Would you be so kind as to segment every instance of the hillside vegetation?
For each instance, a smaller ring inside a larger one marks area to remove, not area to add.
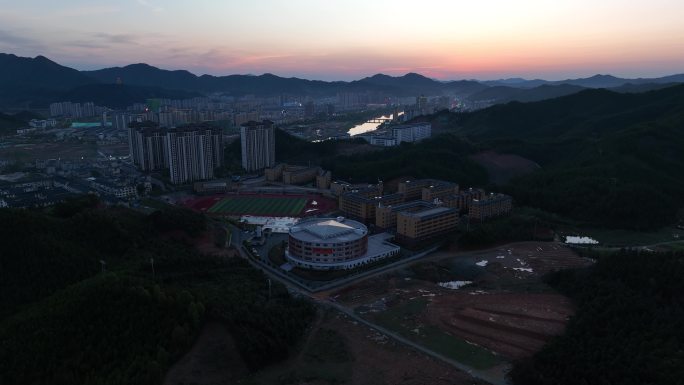
[[[584,270],[556,272],[547,279],[549,283],[574,300],[578,307],[576,315],[570,320],[565,334],[556,338],[532,358],[516,364],[511,376],[515,384],[526,385],[565,385],[604,384],[642,385],[647,384],[680,384],[684,375],[684,329],[681,324],[684,319],[684,284],[680,277],[684,274],[684,254],[622,252],[600,259],[596,265]]]
[[[322,163],[324,168],[332,170],[334,177],[353,182],[376,182],[380,180],[390,180],[398,177],[407,176],[418,178],[436,178],[458,182],[463,186],[483,185],[487,184],[487,175],[485,170],[467,157],[476,150],[472,145],[452,135],[442,135],[417,143],[404,143],[399,146],[359,155],[326,158]]]
[[[638,94],[619,94],[604,90],[591,90],[561,98],[529,104],[511,103],[460,116],[452,116],[452,130],[476,142],[481,146],[526,157],[540,164],[540,170],[511,182],[507,189],[515,197],[518,204],[538,207],[577,219],[613,226],[643,229],[656,227],[674,222],[684,199],[684,181],[681,176],[684,165],[684,85]]]
[[[313,309],[309,303],[292,298],[283,286],[275,285],[270,293],[265,277],[242,259],[229,259],[200,255],[188,241],[193,235],[202,233],[206,226],[202,216],[185,210],[171,208],[146,216],[126,209],[102,208],[88,198],[57,207],[50,212],[1,209],[0,214],[0,344],[0,384],[159,384],[170,365],[188,350],[206,320],[222,322],[230,330],[244,362],[252,369],[286,358],[313,316]],[[102,271],[101,261],[106,262],[106,271]],[[154,259],[154,276],[150,260]]]
[[[27,111],[23,111],[15,114],[8,114],[0,113],[0,135],[10,135],[16,133],[16,129],[28,126],[28,122],[32,119],[40,119],[41,116]]]

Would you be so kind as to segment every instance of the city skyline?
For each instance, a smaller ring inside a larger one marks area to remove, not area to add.
[[[551,2],[528,0],[513,3],[500,0],[467,3],[431,1],[317,2],[309,0],[280,1],[264,0],[241,4],[205,0],[193,2],[146,0],[114,2],[74,0],[61,2],[27,1],[19,4],[0,0],[0,51],[25,56],[44,55],[62,64],[84,70],[143,62],[165,69],[186,69],[198,75],[258,74],[265,73],[320,80],[352,80],[379,73],[394,75],[416,72],[437,79],[494,79],[512,77],[541,78],[556,80],[606,73],[626,77],[653,77],[684,72],[684,26],[679,20],[684,11],[684,5],[672,0],[655,0],[648,4],[615,0],[593,3],[585,0]]]

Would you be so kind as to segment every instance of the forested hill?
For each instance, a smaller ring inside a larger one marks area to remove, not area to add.
[[[684,86],[679,85],[660,90],[637,94],[622,94],[604,90],[589,90],[565,97],[533,103],[509,103],[466,114],[442,113],[431,116],[434,124],[465,139],[483,149],[492,149],[502,153],[514,153],[528,158],[543,166],[540,170],[511,182],[505,189],[514,195],[517,203],[538,207],[577,219],[610,226],[634,228],[652,228],[676,222],[678,212],[684,205],[684,180],[681,176],[684,169]]]
[[[577,305],[577,312],[570,321],[565,334],[553,340],[532,358],[519,362],[510,374],[515,385],[577,385],[600,384],[638,385],[649,384],[667,385],[681,384],[684,377],[684,329],[682,325],[684,318],[684,284],[681,277],[684,273],[684,253],[639,253],[635,251],[622,251],[611,256],[604,257],[595,265],[585,270],[561,271],[546,277],[550,284],[573,299]]]
[[[11,115],[9,114],[0,113],[0,136],[8,134],[14,134],[16,129],[24,127],[28,125],[29,120],[34,119],[40,119],[42,116],[29,112],[24,111],[19,113]]]
[[[227,259],[200,255],[187,241],[207,230],[203,216],[185,210],[169,208],[146,216],[127,209],[101,208],[96,200],[87,198],[58,205],[49,212],[0,209],[0,376],[0,384],[161,384],[167,369],[187,351],[205,322],[210,320],[223,323],[232,334],[242,359],[252,370],[288,356],[290,347],[296,344],[313,316],[311,304],[291,298],[284,287],[275,284],[270,295],[266,278],[241,258]],[[153,257],[155,272],[153,276],[150,262]],[[102,272],[101,261],[106,261],[106,271]]]
[[[531,103],[523,103],[513,102],[492,107],[467,114],[460,115],[461,120],[455,128],[457,132],[477,138],[486,139],[500,138],[534,140],[563,139],[576,137],[599,136],[623,130],[635,124],[646,123],[680,116],[684,110],[684,84],[659,90],[641,93],[618,93],[603,89],[582,91],[568,96]]]

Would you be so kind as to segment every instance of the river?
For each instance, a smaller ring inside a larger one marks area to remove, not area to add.
[[[355,126],[349,129],[348,133],[350,136],[354,136],[373,131],[377,130],[381,124],[377,123],[370,122],[366,122]],[[370,120],[379,119],[393,119],[395,114],[385,115]],[[399,112],[399,116],[403,114],[403,112]]]

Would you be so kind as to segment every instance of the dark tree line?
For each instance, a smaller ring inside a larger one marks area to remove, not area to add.
[[[284,287],[274,282],[270,290],[265,276],[240,259],[228,259],[201,255],[189,244],[165,236],[169,231],[185,233],[188,238],[206,229],[202,215],[172,208],[146,216],[127,209],[99,207],[86,199],[84,204],[67,203],[67,207],[48,212],[0,209],[0,384],[150,384],[161,383],[168,368],[188,350],[205,321],[211,319],[225,323],[233,335],[240,353],[247,365],[253,369],[287,357],[313,317],[313,306],[307,302],[292,298]],[[102,272],[101,261],[106,261],[106,272]]]
[[[681,384],[684,376],[684,303],[684,253],[648,253],[632,251],[623,251],[600,259],[595,265],[587,269],[560,272],[550,275],[547,279],[550,284],[573,299],[578,307],[576,315],[571,319],[565,334],[554,339],[540,352],[530,359],[517,363],[511,374],[514,383],[524,385],[602,384],[647,385]]]
[[[470,230],[461,235],[458,240],[458,245],[466,247],[481,247],[501,243],[537,240],[549,240],[547,239],[541,239],[535,232],[549,225],[546,221],[535,216],[529,215],[513,214],[478,224],[476,223],[470,225]]]

